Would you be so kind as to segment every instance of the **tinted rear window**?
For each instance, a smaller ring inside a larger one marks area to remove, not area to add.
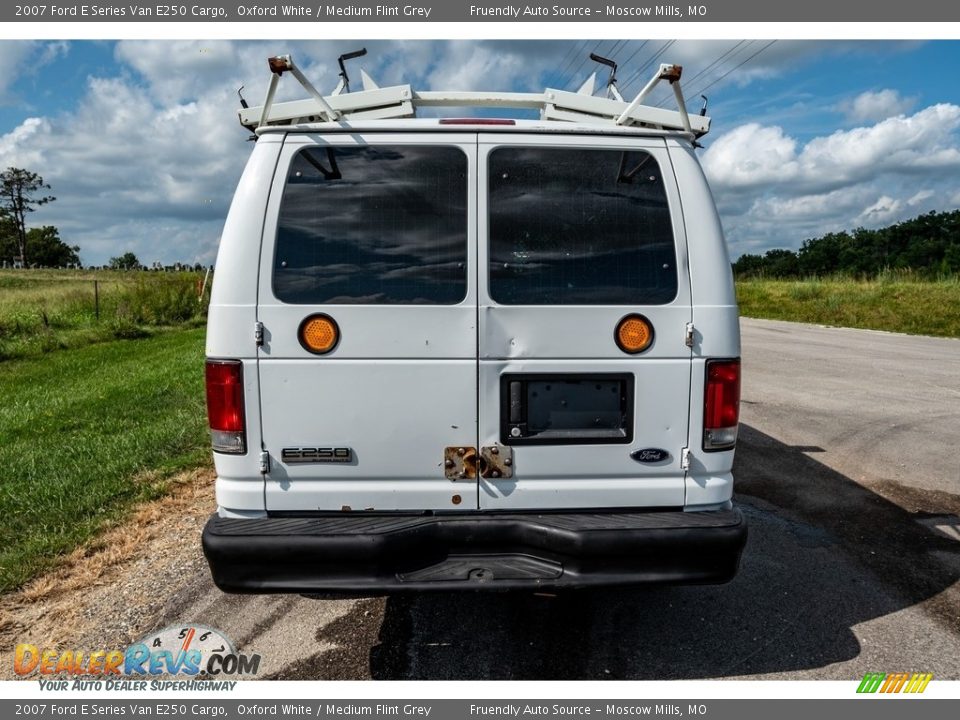
[[[281,205],[274,263],[273,287],[276,297],[283,302],[306,304],[456,304],[466,295],[467,225],[467,158],[461,150],[451,147],[400,145],[339,148],[316,147],[300,151],[290,166]]]
[[[569,304],[662,304],[670,302],[677,294],[677,271],[672,226],[660,167],[649,153],[632,151],[527,147],[495,149],[489,159],[490,290],[492,299],[502,304],[556,305]]]

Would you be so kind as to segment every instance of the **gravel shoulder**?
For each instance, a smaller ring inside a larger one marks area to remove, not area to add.
[[[139,506],[128,519],[108,529],[99,538],[67,555],[56,568],[37,578],[22,589],[0,597],[0,647],[13,651],[16,644],[27,642],[45,648],[93,650],[123,648],[157,627],[156,623],[163,620],[167,605],[202,572],[207,572],[199,540],[204,522],[215,505],[213,469],[204,468],[177,474],[171,481],[171,492],[163,498]],[[0,679],[15,679],[11,663],[0,666]]]

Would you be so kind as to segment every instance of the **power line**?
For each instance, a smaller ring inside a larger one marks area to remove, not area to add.
[[[713,68],[719,66],[729,55],[738,53],[738,49],[746,43],[744,50],[750,47],[754,41],[740,40],[716,58],[694,76],[684,80],[684,84],[689,87],[695,81],[710,72]],[[672,93],[664,91],[662,97],[655,103],[651,103],[658,107],[662,107],[670,103],[673,99]],[[692,92],[689,94],[694,97],[695,93]]]
[[[562,60],[558,64],[556,68],[548,80],[547,84],[548,86],[554,81],[559,82],[561,81],[566,68],[571,65],[571,59],[576,56],[578,42],[573,42]],[[584,46],[587,41],[581,41]]]
[[[697,94],[702,94],[735,71],[742,67],[777,42],[777,40],[772,40],[758,50],[743,61],[704,87],[696,91]]]
[[[636,55],[642,50],[644,46],[648,44],[649,40],[643,40],[639,45],[635,51],[631,54],[629,58],[622,63],[622,67],[627,67]]]
[[[710,71],[714,67],[721,63],[724,59],[747,41],[745,40],[741,40],[731,47],[702,70],[692,77],[686,80],[686,82],[691,83]]]
[[[672,46],[678,41],[670,40],[662,46],[641,66],[635,71],[631,75],[623,84],[623,94],[637,94],[635,93],[627,93],[626,90],[630,84],[640,77],[645,70],[654,63]]]
[[[605,51],[604,56],[613,59],[616,53],[626,47],[629,40],[622,40],[620,41],[615,41],[607,51]],[[617,63],[619,69],[627,67],[632,60],[642,49],[650,41],[644,40],[625,61]],[[576,76],[589,58],[589,53],[586,58],[582,60],[576,68],[574,72],[570,73],[570,78],[560,87],[567,87],[576,80]],[[581,53],[586,49],[586,40],[581,45]],[[599,48],[599,42],[592,52],[598,52]],[[568,68],[572,63],[567,63]]]
[[[590,59],[589,53],[583,58],[577,67],[571,74],[570,79],[567,83],[565,87],[576,81],[577,76],[585,65]],[[601,41],[598,41],[591,52],[596,54],[599,49]]]

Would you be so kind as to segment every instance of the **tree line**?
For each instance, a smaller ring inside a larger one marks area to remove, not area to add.
[[[960,210],[947,212],[931,212],[891,226],[874,230],[859,228],[851,232],[843,231],[804,241],[799,250],[774,249],[762,254],[743,254],[732,266],[737,278],[758,277],[784,278],[835,275],[870,277],[889,270],[908,270],[925,277],[960,274]]]

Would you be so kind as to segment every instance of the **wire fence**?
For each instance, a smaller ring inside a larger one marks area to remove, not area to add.
[[[0,359],[23,356],[115,338],[143,337],[160,328],[201,324],[206,316],[212,273],[112,272],[10,270],[0,272]]]

